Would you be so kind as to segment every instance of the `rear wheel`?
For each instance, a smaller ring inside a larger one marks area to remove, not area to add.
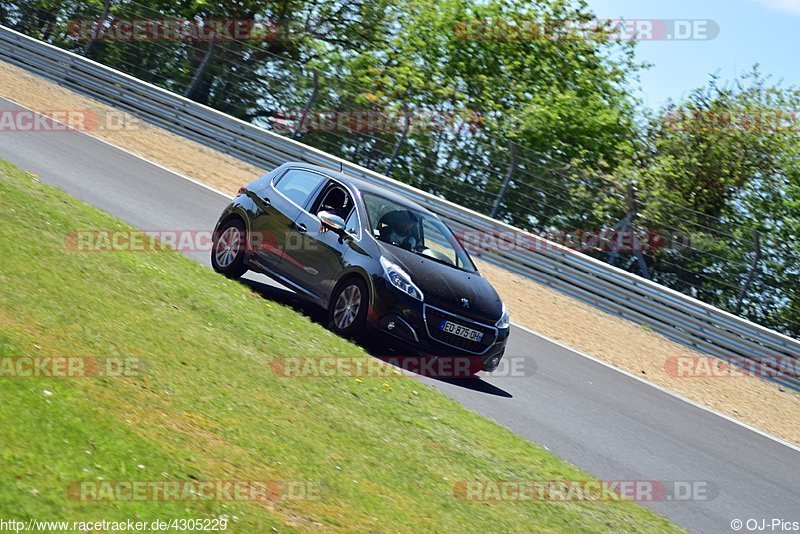
[[[356,338],[361,336],[365,331],[368,302],[368,294],[366,284],[359,278],[350,278],[341,283],[334,292],[329,309],[329,328],[336,333],[345,337]]]
[[[244,263],[245,229],[243,222],[237,219],[231,219],[222,225],[214,235],[211,256],[211,264],[215,271],[233,279],[241,277],[248,269]]]

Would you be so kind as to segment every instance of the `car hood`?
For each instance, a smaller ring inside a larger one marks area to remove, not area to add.
[[[403,268],[423,293],[425,303],[465,317],[492,325],[502,316],[502,302],[492,285],[478,273],[470,273],[448,266],[395,246],[377,242],[382,254],[388,259]],[[464,307],[462,301],[465,297],[469,302],[469,308]]]

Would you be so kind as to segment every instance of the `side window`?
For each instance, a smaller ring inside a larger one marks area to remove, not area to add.
[[[354,206],[351,196],[345,189],[336,183],[332,183],[331,185],[322,191],[313,206],[311,211],[314,213],[324,210],[335,214],[346,220]]]
[[[280,178],[275,188],[285,196],[300,207],[304,206],[311,195],[316,189],[326,178],[318,173],[297,169],[299,170],[290,170]]]
[[[254,192],[259,193],[266,189],[270,184],[272,180],[276,175],[276,171],[271,171],[247,185],[248,189]]]
[[[355,208],[351,210],[350,214],[345,221],[345,227],[348,233],[359,235],[357,210]]]

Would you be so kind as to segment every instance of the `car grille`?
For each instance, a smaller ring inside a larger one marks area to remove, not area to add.
[[[475,322],[457,315],[446,312],[428,305],[424,305],[425,319],[426,326],[428,333],[431,338],[448,345],[471,353],[480,354],[484,353],[495,341],[497,337],[497,331],[495,328]],[[479,331],[483,333],[483,337],[480,343],[450,333],[442,332],[441,325],[444,320],[450,321],[459,325]]]

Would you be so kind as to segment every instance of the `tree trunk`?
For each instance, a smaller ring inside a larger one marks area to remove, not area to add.
[[[200,64],[194,74],[184,94],[185,97],[196,101],[195,94],[198,86],[212,57],[215,44],[215,38],[212,36],[209,46],[202,59]]]
[[[300,120],[296,125],[292,134],[292,138],[296,139],[305,126],[306,118],[309,112],[314,105],[318,95],[318,72],[314,69],[312,78],[313,88],[312,93],[309,98],[301,116]]]
[[[400,150],[406,139],[410,126],[410,119],[408,115],[408,108],[407,103],[403,103],[403,116],[405,120],[402,133],[400,137],[395,144],[389,161],[386,166],[384,171],[384,175],[389,176],[398,157]]]
[[[111,0],[104,0],[103,8],[103,12],[101,17],[98,22],[97,31],[93,32],[92,38],[87,44],[83,51],[82,55],[85,57],[88,57],[90,52],[94,47],[98,41],[99,32],[107,21],[110,11]]]
[[[507,173],[503,181],[499,192],[494,202],[490,215],[493,218],[495,218],[503,201],[507,191],[508,186],[513,177],[516,167],[516,145],[513,140],[509,140],[509,165]]]
[[[749,291],[754,279],[758,265],[761,259],[760,234],[756,231],[754,235],[755,254],[746,282],[741,288],[734,314],[738,315],[740,314],[743,304],[744,299]]]

